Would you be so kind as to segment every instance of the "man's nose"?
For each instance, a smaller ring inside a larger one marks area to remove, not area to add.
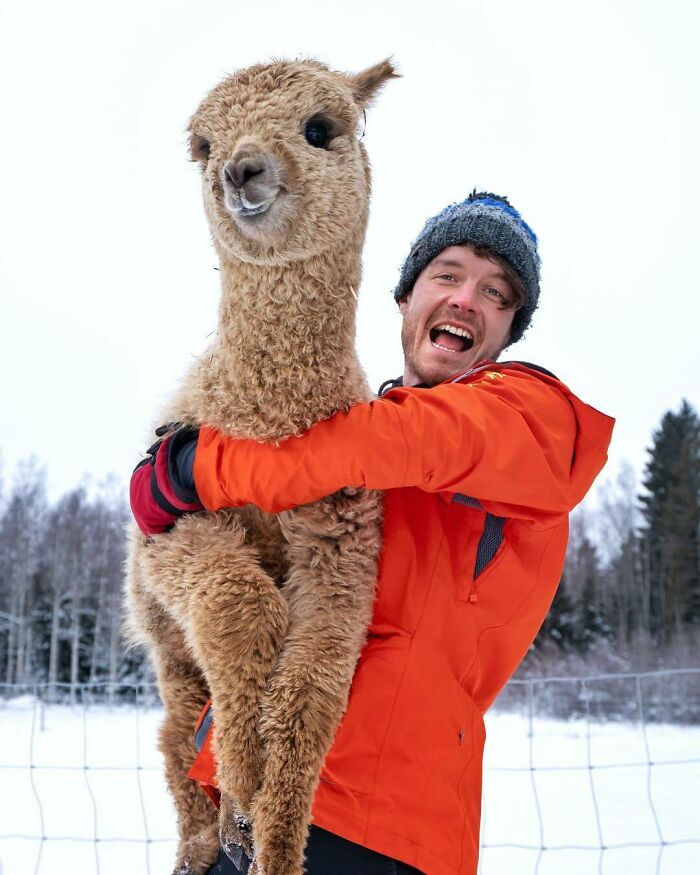
[[[449,306],[464,311],[474,311],[478,310],[479,302],[478,290],[475,283],[470,282],[465,282],[454,288],[448,302]]]

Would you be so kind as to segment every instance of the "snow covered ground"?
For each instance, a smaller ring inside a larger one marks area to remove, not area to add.
[[[657,875],[695,875],[700,872],[700,728],[647,723],[646,736],[641,724],[609,723],[605,724],[541,719],[534,720],[532,736],[528,735],[528,722],[521,715],[494,713],[487,717],[488,742],[486,747],[482,839],[481,875],[563,875]],[[497,847],[505,844],[535,846],[535,850]]]
[[[700,728],[650,723],[644,733],[640,725],[614,723],[586,725],[585,721],[534,720],[532,736],[524,716],[493,712],[488,719],[481,875],[593,875],[693,875],[700,872]],[[161,714],[158,709],[51,706],[41,709],[30,696],[0,702],[0,875],[169,875],[175,847],[174,813],[163,783],[155,738]]]

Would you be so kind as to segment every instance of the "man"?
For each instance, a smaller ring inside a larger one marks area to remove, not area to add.
[[[308,875],[416,871],[432,875],[474,875],[478,863],[484,713],[523,658],[545,617],[561,576],[567,540],[569,511],[582,499],[604,464],[613,421],[584,404],[548,371],[518,362],[495,363],[504,348],[522,337],[540,300],[537,237],[504,197],[476,192],[427,221],[404,265],[394,294],[403,315],[402,340],[405,358],[403,378],[385,384],[382,398],[337,415],[277,447],[229,439],[208,428],[162,442],[169,464],[157,466],[163,490],[184,503],[163,510],[155,497],[148,466],[137,469],[132,480],[132,507],[144,532],[163,532],[197,500],[208,510],[253,503],[271,513],[316,500],[344,486],[385,489],[383,545],[372,625],[354,678],[347,710],[325,764],[315,799],[307,859]],[[192,773],[206,784],[214,782],[213,766],[201,763]],[[222,862],[216,872],[237,871]]]

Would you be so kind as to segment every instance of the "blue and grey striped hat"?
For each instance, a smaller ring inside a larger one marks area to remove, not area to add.
[[[525,303],[515,314],[509,344],[520,339],[529,325],[539,301],[540,289],[540,260],[537,249],[537,237],[515,208],[511,206],[506,198],[489,192],[473,192],[464,201],[450,205],[428,220],[413,245],[410,253],[401,269],[399,282],[393,294],[397,302],[410,292],[418,276],[431,260],[448,247],[467,243],[487,247],[505,259],[522,278],[526,292]]]

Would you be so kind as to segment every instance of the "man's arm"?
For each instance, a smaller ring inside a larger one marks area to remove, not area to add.
[[[493,371],[480,373],[472,382],[442,384],[431,389],[394,389],[381,399],[355,407],[318,424],[299,437],[287,439],[278,446],[228,438],[207,427],[201,430],[194,462],[194,480],[201,501],[209,511],[252,503],[272,513],[317,500],[345,486],[385,489],[412,486],[434,492],[461,493],[479,499],[485,509],[497,514],[537,519],[567,512],[581,499],[605,461],[613,421],[579,402],[588,412],[586,429],[597,433],[587,436],[586,470],[573,473],[572,464],[581,426],[571,393],[559,383],[522,368],[511,370],[495,366]]]

